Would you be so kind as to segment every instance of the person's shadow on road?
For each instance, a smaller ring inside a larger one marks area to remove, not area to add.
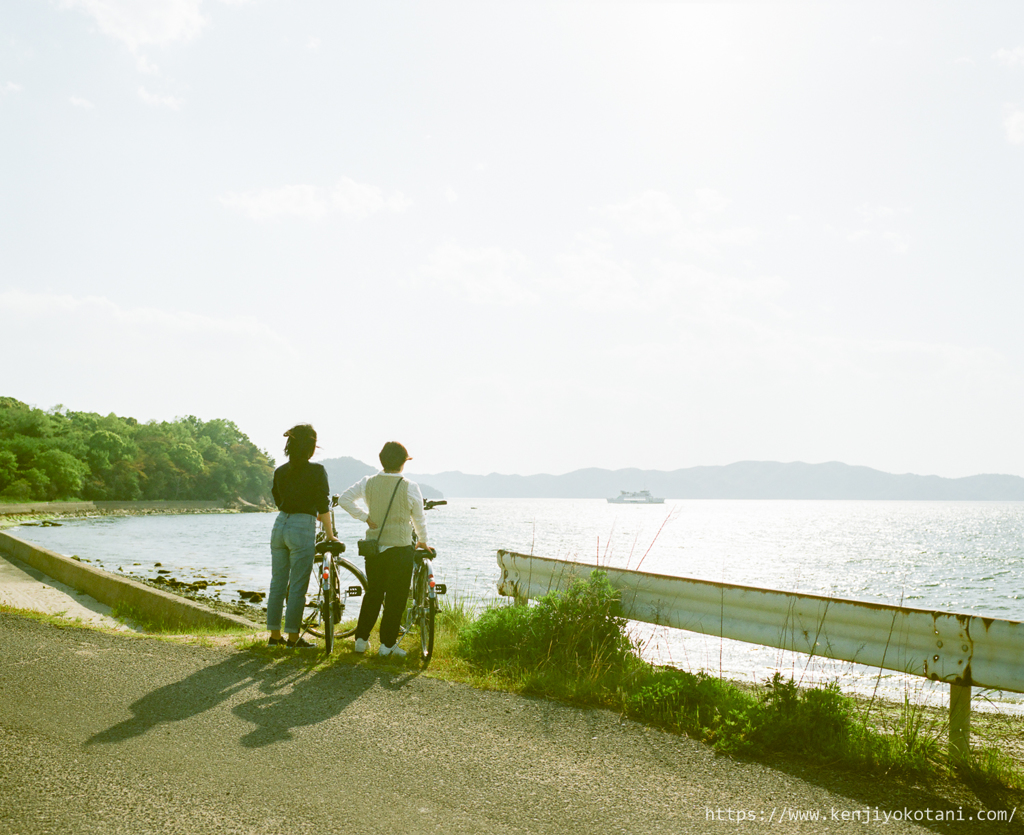
[[[205,667],[178,681],[155,689],[130,705],[132,717],[92,736],[85,742],[85,746],[118,742],[143,734],[161,724],[181,721],[206,711],[251,685],[254,678],[270,661],[253,653],[240,652],[232,655],[216,665]]]
[[[390,689],[402,687],[413,674],[394,670],[337,664],[322,669],[317,666],[322,659],[319,655],[305,655],[301,658],[275,659],[258,652],[239,652],[214,665],[203,668],[178,681],[159,687],[130,704],[132,717],[91,736],[83,745],[114,744],[146,733],[159,725],[183,721],[207,711],[255,686],[263,696],[243,701],[232,708],[232,714],[256,726],[240,739],[244,747],[259,747],[291,738],[293,728],[323,722],[337,715],[377,682]]]
[[[260,689],[267,695],[246,701],[233,708],[232,713],[256,726],[240,740],[244,747],[256,748],[291,739],[295,728],[321,723],[338,715],[349,705],[377,684],[388,689],[401,689],[416,673],[360,665],[352,666],[339,664],[323,670],[307,671],[300,675],[281,679],[269,676],[260,676]]]

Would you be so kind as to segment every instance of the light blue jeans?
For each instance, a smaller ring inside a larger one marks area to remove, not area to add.
[[[271,542],[272,564],[272,574],[267,602],[267,626],[270,631],[280,631],[283,604],[287,593],[287,604],[284,633],[294,634],[300,631],[305,605],[306,597],[315,551],[316,521],[314,516],[307,514],[288,514],[283,512],[278,515],[273,528]]]

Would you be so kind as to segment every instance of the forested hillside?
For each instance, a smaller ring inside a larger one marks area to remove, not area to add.
[[[92,500],[234,500],[239,496],[252,503],[269,500],[274,463],[231,421],[219,419],[204,422],[190,415],[173,421],[140,423],[133,418],[65,410],[61,405],[45,412],[9,397],[0,397],[0,501],[87,499]]]

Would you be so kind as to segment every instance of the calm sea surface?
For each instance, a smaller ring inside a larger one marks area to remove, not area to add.
[[[1024,621],[1024,502],[679,501],[647,506],[622,506],[591,499],[452,499],[427,514],[430,543],[438,549],[437,573],[452,593],[480,602],[496,598],[496,551],[501,548],[550,557],[718,581]],[[91,560],[108,570],[155,578],[158,561],[178,579],[223,578],[222,599],[237,599],[238,589],[265,590],[269,581],[269,534],[276,514],[227,514],[83,519],[65,522],[61,528],[14,528],[13,534],[65,554]],[[634,628],[648,658],[692,670],[706,669],[735,679],[760,680],[777,670],[807,682],[839,678],[844,689],[920,701],[946,702],[948,687],[843,662],[834,662],[675,630],[638,625]],[[340,512],[336,524],[353,557],[364,526]],[[1024,712],[1024,695],[989,694],[999,709]],[[983,710],[985,694],[976,695],[976,706]]]

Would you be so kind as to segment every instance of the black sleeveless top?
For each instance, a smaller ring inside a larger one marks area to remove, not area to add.
[[[301,513],[315,516],[328,512],[330,505],[328,477],[323,466],[315,463],[305,462],[296,466],[290,461],[275,470],[272,491],[276,505],[280,511],[287,513]]]

